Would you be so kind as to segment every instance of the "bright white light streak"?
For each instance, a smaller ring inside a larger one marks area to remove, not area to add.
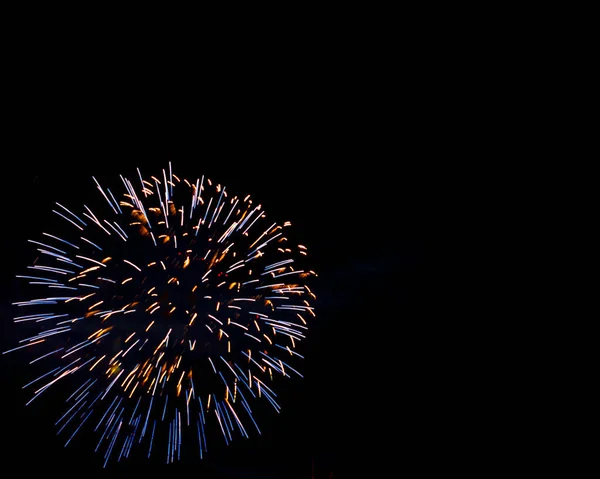
[[[123,213],[119,205],[119,204],[112,193],[108,187],[107,190],[109,193],[112,199],[119,210],[119,211],[121,214]]]
[[[52,212],[58,215],[68,221],[75,226],[80,230],[83,231],[83,227],[82,227],[61,213],[55,210],[52,210]]]
[[[252,251],[247,255],[250,256],[265,246],[270,242],[283,234],[284,233],[278,233],[278,234],[270,238]]]
[[[217,373],[217,371],[211,358],[209,357],[208,359],[211,364],[212,367],[215,374]]]
[[[58,281],[59,280],[33,276],[20,275],[16,275],[17,278],[26,279],[33,279],[46,282],[50,284],[51,283],[57,283]]]
[[[140,340],[138,339],[124,352],[126,353],[123,353],[122,357],[126,357],[125,356]]]
[[[115,221],[114,224],[122,234],[125,238],[128,238],[128,236],[119,224]]]
[[[250,248],[251,248],[262,239],[262,237],[269,233],[270,230],[276,226],[276,222],[275,222],[260,235],[249,247]]]
[[[108,393],[118,379],[125,370],[121,370],[113,380],[105,391],[101,398],[102,401],[104,398]]]
[[[32,269],[51,272],[63,275],[68,274],[74,274],[74,271],[67,270],[59,268],[50,267],[38,265],[33,265],[35,266],[29,266],[26,268],[31,269]]]
[[[220,213],[219,207],[221,203],[222,198],[225,191],[225,188],[223,188],[219,197],[219,199],[216,206],[215,207],[215,211],[214,211],[209,224],[209,229],[213,223],[218,216],[218,213]]]
[[[85,241],[93,246],[99,250],[102,251],[102,248],[96,244],[84,237],[81,237],[82,240]]]
[[[136,269],[140,272],[141,272],[141,270],[138,266],[131,262],[127,260],[122,260],[126,263],[130,265]]]
[[[57,248],[40,242],[32,240],[28,240],[29,243],[38,244],[36,245],[42,246],[46,248],[49,248],[65,255],[67,254],[66,252]]]
[[[97,186],[97,187],[104,197],[115,213],[116,214],[118,214],[118,212],[104,191],[95,177],[92,177],[95,182],[96,182]]]
[[[144,181],[141,174],[139,167],[138,166],[137,171],[140,181],[142,189],[142,190],[144,193],[145,197],[147,197],[147,195],[146,190],[144,185]]]
[[[32,364],[55,353],[60,351],[64,349],[62,347],[55,350],[45,354],[31,361],[29,364]]]
[[[251,338],[260,343],[262,343],[262,341],[258,338],[246,332],[243,334]]]
[[[81,218],[65,207],[57,202],[55,204],[62,208],[83,224],[83,226],[87,226],[87,225]]]
[[[119,235],[123,241],[126,241],[126,239],[120,232],[115,226],[105,219],[103,221]]]
[[[98,219],[87,205],[83,205],[88,211],[91,214],[84,213],[84,217],[85,216],[89,218],[98,226],[103,230],[110,236],[111,234],[109,231],[104,228]]]
[[[50,234],[46,233],[41,233],[44,235],[52,238],[56,240],[66,244],[76,249],[79,249],[79,247],[65,240]]]
[[[224,222],[223,221],[223,225],[225,225],[229,219],[229,218],[234,210],[236,206],[239,202],[239,199],[237,199],[233,205],[231,209]]]
[[[247,233],[252,226],[260,219],[266,216],[264,215],[266,214],[262,213],[256,218],[255,218],[249,226],[243,232],[243,234],[247,234]]]
[[[26,347],[33,346],[33,345],[41,343],[45,341],[43,338],[42,340],[41,340],[24,345],[5,351],[2,353],[3,355],[14,351],[22,349]]]
[[[80,255],[76,255],[76,257],[89,261],[98,265],[102,267],[106,267],[106,265],[96,260]]]

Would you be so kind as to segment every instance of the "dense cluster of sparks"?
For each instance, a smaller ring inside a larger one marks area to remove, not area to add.
[[[236,434],[247,438],[251,428],[260,433],[252,407],[258,402],[280,410],[273,384],[274,377],[302,376],[292,365],[301,357],[295,347],[306,335],[308,321],[314,316],[313,293],[306,282],[316,273],[300,268],[308,250],[285,238],[290,223],[268,221],[262,207],[247,197],[228,196],[226,188],[203,177],[193,182],[175,176],[170,165],[159,177],[143,178],[138,168],[134,183],[121,175],[124,190],[120,200],[93,178],[102,199],[94,211],[86,205],[76,212],[58,203],[53,211],[64,234],[42,233],[41,238],[30,241],[38,252],[35,262],[19,278],[41,291],[34,299],[15,302],[15,322],[33,326],[34,332],[5,354],[16,350],[34,351],[31,363],[47,364],[43,374],[23,386],[33,392],[29,404],[59,383],[71,387],[64,413],[57,420],[58,433],[65,436],[65,447],[83,427],[98,434],[96,450],[102,452],[104,466],[112,458],[127,458],[136,444],[148,457],[157,453],[169,463],[181,458],[182,443],[194,442],[201,458],[207,450],[207,436],[218,433],[228,445]]]

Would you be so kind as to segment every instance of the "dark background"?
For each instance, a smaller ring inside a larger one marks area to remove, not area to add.
[[[36,81],[28,76],[11,104],[10,123],[5,129],[1,198],[1,350],[10,349],[19,336],[11,321],[15,274],[21,273],[33,258],[25,241],[39,234],[54,201],[74,203],[76,198],[87,199],[94,188],[91,174],[109,185],[121,173],[132,178],[138,166],[145,175],[156,174],[172,160],[174,173],[189,178],[204,174],[233,191],[252,194],[273,217],[291,221],[309,247],[315,271],[319,272],[317,314],[306,347],[305,379],[288,383],[281,388],[282,414],[260,417],[264,435],[236,441],[228,448],[213,447],[202,463],[191,457],[173,465],[149,464],[136,456],[101,471],[101,457],[93,454],[93,444],[77,443],[65,449],[53,430],[57,412],[46,410],[43,401],[25,408],[26,396],[20,392],[27,374],[17,356],[0,356],[0,384],[3,407],[1,461],[31,474],[43,473],[66,477],[162,477],[166,474],[193,473],[196,477],[309,478],[313,462],[316,477],[356,477],[359,468],[374,466],[380,456],[392,456],[397,463],[424,466],[439,438],[433,432],[438,412],[431,390],[432,336],[441,318],[436,314],[434,243],[442,234],[437,218],[446,205],[440,187],[444,182],[440,155],[449,141],[438,133],[440,105],[434,100],[423,101],[423,85],[405,92],[401,110],[394,94],[382,96],[372,84],[368,95],[351,96],[353,90],[331,83],[312,89],[273,89],[268,101],[247,91],[230,96],[219,106],[206,109],[179,96],[159,106],[129,84],[115,96],[101,88],[92,91],[69,84],[35,91]]]

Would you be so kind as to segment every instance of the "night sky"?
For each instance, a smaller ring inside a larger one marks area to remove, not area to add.
[[[379,444],[406,460],[422,453],[419,401],[420,373],[427,360],[420,347],[431,319],[425,312],[430,299],[428,288],[433,222],[433,172],[423,165],[427,154],[418,145],[424,140],[418,126],[397,136],[407,146],[403,154],[401,144],[390,148],[388,127],[363,129],[334,127],[322,119],[316,127],[288,128],[269,123],[257,134],[230,135],[215,125],[209,130],[189,128],[166,137],[154,126],[145,131],[122,117],[116,127],[96,122],[85,124],[90,114],[55,124],[48,113],[41,119],[20,119],[16,147],[9,155],[10,171],[5,171],[2,191],[1,350],[12,348],[21,335],[11,320],[11,299],[15,293],[14,274],[21,274],[34,257],[25,240],[40,234],[55,200],[71,204],[100,202],[91,175],[104,182],[118,181],[119,173],[132,178],[138,166],[146,176],[160,172],[172,160],[174,173],[189,178],[204,174],[236,193],[251,193],[272,217],[291,222],[309,249],[312,263],[320,278],[314,287],[318,296],[317,314],[305,346],[304,380],[296,379],[279,384],[282,412],[261,415],[262,435],[236,439],[229,448],[221,447],[214,438],[209,444],[209,456],[201,462],[190,457],[170,466],[147,462],[143,453],[101,469],[101,456],[93,453],[94,444],[83,440],[64,448],[52,425],[61,411],[52,391],[26,408],[29,397],[20,390],[29,376],[23,360],[16,354],[0,356],[4,447],[0,451],[3,464],[34,474],[45,473],[63,477],[173,477],[180,473],[192,473],[192,477],[251,478],[309,478],[314,460],[316,477],[357,477],[350,472],[379,453]]]

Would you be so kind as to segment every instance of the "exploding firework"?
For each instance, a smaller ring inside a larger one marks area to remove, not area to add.
[[[17,312],[13,320],[29,329],[19,346],[3,353],[23,350],[33,355],[32,363],[45,365],[42,374],[23,386],[32,392],[28,405],[59,384],[69,386],[65,409],[55,423],[67,446],[81,430],[93,431],[97,437],[95,450],[103,455],[104,467],[111,458],[128,458],[133,448],[148,456],[156,455],[170,463],[181,458],[182,444],[194,443],[201,458],[207,451],[207,438],[217,434],[227,445],[235,437],[260,432],[253,408],[265,404],[280,412],[274,378],[300,376],[297,363],[302,357],[296,350],[315,314],[311,304],[315,296],[307,284],[316,273],[303,267],[308,249],[288,239],[289,221],[281,224],[268,219],[261,206],[248,197],[229,195],[225,187],[203,176],[192,182],[174,175],[170,164],[167,172],[144,179],[138,168],[134,181],[120,177],[124,189],[120,197],[93,178],[99,193],[97,206],[77,209],[58,203],[53,211],[62,233],[42,233],[38,239],[29,241],[37,250],[37,259],[18,280],[27,282],[28,297],[13,304]]]

